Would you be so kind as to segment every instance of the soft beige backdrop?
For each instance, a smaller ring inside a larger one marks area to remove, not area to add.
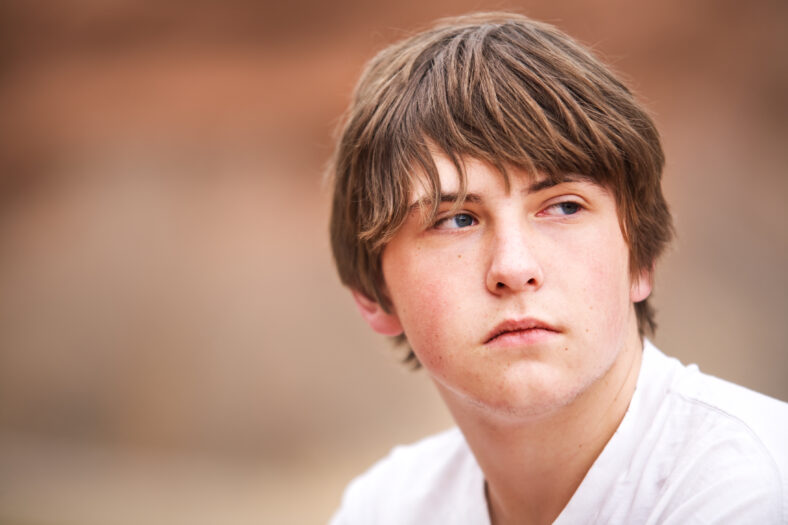
[[[392,447],[448,426],[449,419],[423,373],[410,373],[396,363],[400,355],[363,325],[333,272],[326,234],[328,195],[320,180],[334,129],[364,62],[379,48],[436,18],[480,8],[512,8],[556,24],[594,48],[628,79],[656,117],[669,159],[664,183],[677,220],[679,239],[660,267],[655,297],[661,326],[655,340],[667,351],[712,373],[787,400],[786,251],[788,38],[786,3],[775,1],[550,2],[410,1],[382,5],[350,0],[334,2],[162,2],[71,0],[43,4],[12,0],[0,7],[0,402],[0,522],[13,524],[210,523],[323,523],[328,518],[348,480]]]

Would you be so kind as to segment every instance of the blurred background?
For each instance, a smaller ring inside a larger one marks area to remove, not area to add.
[[[591,47],[629,81],[659,123],[668,159],[665,186],[680,236],[658,270],[655,298],[660,326],[656,340],[663,350],[712,373],[784,400],[788,399],[787,259],[788,4],[775,0],[624,1],[406,1],[381,5],[353,0],[314,2],[66,0],[46,3],[7,0],[0,4],[0,522],[5,524],[324,523],[338,503],[346,482],[392,448],[452,424],[423,372],[412,373],[398,363],[403,353],[366,329],[334,274],[327,239],[328,193],[321,177],[332,146],[332,134],[365,61],[381,48],[440,17],[484,9],[512,9],[555,24]]]

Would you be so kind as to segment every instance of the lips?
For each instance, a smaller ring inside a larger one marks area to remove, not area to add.
[[[505,339],[515,337],[523,337],[531,339],[535,336],[547,336],[559,333],[558,329],[551,325],[538,319],[530,318],[516,320],[506,320],[495,327],[485,338],[484,344],[493,343]]]

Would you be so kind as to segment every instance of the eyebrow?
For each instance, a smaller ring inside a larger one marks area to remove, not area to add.
[[[555,180],[548,178],[534,182],[528,186],[527,193],[535,193],[564,183],[579,182],[593,182],[592,177],[576,174],[570,174],[572,173],[564,175],[560,180]]]
[[[555,180],[547,178],[532,183],[525,189],[526,193],[536,193],[564,183],[587,181],[592,181],[591,177],[575,174],[568,174],[563,176],[560,180]],[[433,201],[431,196],[426,196],[409,205],[409,212],[422,207],[428,207],[432,205]],[[451,203],[455,203],[460,200],[460,195],[456,192],[440,193],[439,201],[443,203],[447,202]],[[467,193],[462,202],[469,202],[475,204],[479,204],[483,202],[483,198],[479,195],[474,193]]]
[[[418,208],[431,206],[433,202],[432,196],[428,196],[416,201],[409,206],[409,211],[412,211]],[[447,202],[456,203],[459,199],[459,193],[453,192],[448,193],[441,193],[439,199],[441,203]],[[471,193],[467,193],[462,202],[469,202],[475,204],[479,204],[483,201],[482,197],[477,194]]]

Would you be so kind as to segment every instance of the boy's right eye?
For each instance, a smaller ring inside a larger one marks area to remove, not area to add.
[[[436,229],[457,229],[475,225],[477,221],[472,215],[465,213],[460,213],[438,220],[433,227]]]

